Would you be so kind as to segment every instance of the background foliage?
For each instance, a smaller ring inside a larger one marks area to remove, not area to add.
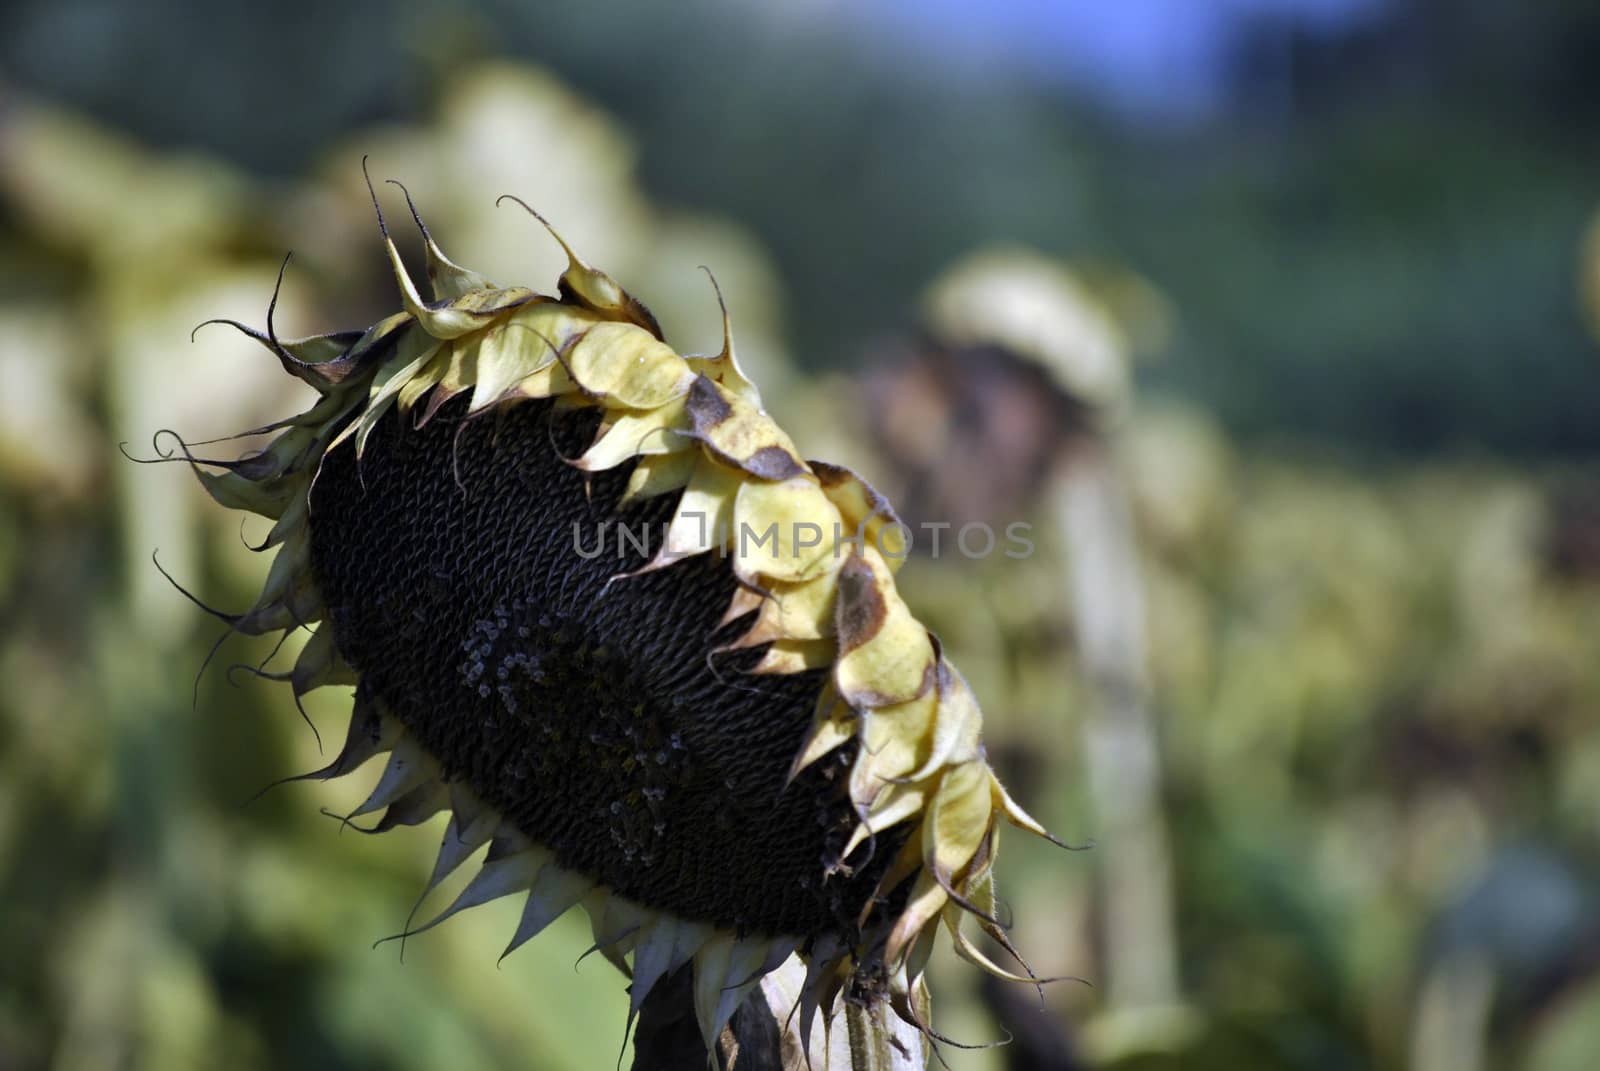
[[[393,303],[356,161],[407,182],[451,254],[497,278],[549,285],[561,261],[541,231],[492,202],[517,192],[651,305],[681,349],[716,348],[716,308],[697,264],[711,264],[733,304],[742,350],[804,449],[894,482],[868,438],[862,378],[917,318],[919,294],[955,259],[985,244],[1018,241],[1070,262],[1085,279],[1141,277],[1161,299],[1137,320],[1136,402],[1114,434],[1139,533],[1182,975],[1177,1009],[1116,1009],[1098,991],[1052,986],[1042,1018],[1074,1067],[1583,1067],[1600,1044],[1600,733],[1600,366],[1595,238],[1599,15],[1585,2],[1220,3],[1201,26],[1152,1],[1129,33],[1210,35],[1206,76],[1045,59],[936,6],[920,20],[896,4],[608,3],[551,11],[509,2],[253,6],[193,18],[184,4],[16,3],[0,11],[0,831],[0,1067],[610,1067],[623,1041],[623,986],[568,925],[491,969],[513,925],[506,904],[468,913],[405,949],[366,947],[405,922],[438,831],[365,838],[318,815],[358,803],[360,786],[259,787],[319,763],[285,690],[224,669],[269,654],[234,640],[193,680],[218,629],[160,580],[149,554],[213,603],[237,608],[265,567],[179,467],[130,464],[161,426],[203,439],[266,421],[303,400],[255,347],[199,320],[224,315],[259,324],[280,256],[294,249],[278,326],[287,334],[361,324]],[[1086,704],[1058,544],[1024,563],[915,563],[904,584],[984,697],[994,757],[1022,800],[1072,841],[1097,836],[1079,730]],[[1013,839],[1000,876],[1035,967],[1096,978],[1103,971],[1097,855],[1041,851]],[[939,1021],[960,1039],[988,1040],[1017,1015],[954,968],[944,972]],[[307,704],[324,737],[342,732],[340,696]],[[1002,1049],[950,1054],[956,1068],[1006,1067]]]

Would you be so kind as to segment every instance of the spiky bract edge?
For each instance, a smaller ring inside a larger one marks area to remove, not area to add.
[[[358,700],[345,749],[313,779],[344,775],[382,751],[390,756],[378,785],[352,817],[384,811],[378,829],[417,824],[444,810],[451,815],[428,892],[478,848],[491,845],[481,871],[431,926],[459,910],[515,891],[529,894],[513,949],[574,904],[588,909],[598,950],[631,977],[634,1012],[660,977],[693,961],[697,1016],[708,1046],[759,978],[797,950],[808,967],[800,1013],[804,1032],[865,966],[889,979],[895,1006],[909,1015],[941,920],[961,955],[996,975],[1028,981],[993,964],[961,931],[965,914],[1010,948],[996,918],[992,874],[999,820],[1050,836],[1009,798],[984,759],[979,707],[969,687],[898,595],[893,575],[904,555],[904,532],[888,503],[848,468],[802,460],[737,364],[724,309],[724,346],[715,356],[682,356],[666,344],[646,308],[570,251],[556,297],[496,285],[450,261],[423,229],[432,300],[423,300],[385,229],[384,240],[405,309],[365,331],[286,340],[249,331],[323,396],[310,410],[275,427],[280,435],[261,453],[233,463],[193,460],[206,490],[219,502],[275,521],[264,547],[280,546],[259,601],[231,625],[251,635],[316,626],[289,676],[296,698],[321,685],[358,683],[339,655],[310,563],[309,500],[324,455],[349,439],[358,459],[375,424],[392,408],[421,427],[452,397],[469,394],[469,416],[536,398],[603,412],[598,436],[574,464],[592,473],[638,459],[623,499],[682,492],[662,545],[646,571],[714,550],[727,556],[741,584],[725,620],[753,613],[749,629],[730,646],[767,648],[752,672],[785,674],[824,666],[832,670],[790,777],[853,738],[860,741],[847,789],[860,821],[845,853],[894,825],[916,823],[861,916],[906,881],[912,883],[902,911],[865,931],[855,948],[827,935],[807,943],[786,935],[735,935],[632,902],[569,870],[458,783],[446,784],[441,767],[376,700]],[[741,537],[777,528],[777,545]],[[814,548],[795,544],[802,528],[820,538]]]

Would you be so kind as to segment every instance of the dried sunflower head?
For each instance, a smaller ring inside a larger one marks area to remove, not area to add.
[[[571,252],[555,296],[496,284],[449,261],[423,228],[431,298],[421,296],[384,230],[404,309],[365,330],[282,341],[245,327],[322,396],[310,410],[272,427],[279,435],[262,453],[232,462],[191,460],[216,501],[274,519],[267,546],[279,548],[259,601],[230,624],[247,635],[315,627],[289,676],[296,696],[327,683],[356,686],[348,738],[335,760],[305,778],[334,778],[388,753],[377,787],[351,817],[380,813],[380,830],[450,814],[429,890],[487,843],[482,869],[435,922],[495,896],[527,895],[513,949],[575,904],[587,909],[598,949],[631,976],[634,1011],[661,977],[692,963],[697,1020],[708,1045],[759,978],[796,952],[806,964],[802,1029],[843,991],[890,999],[908,1017],[940,921],[962,955],[1003,976],[961,930],[965,914],[1000,940],[991,877],[1000,820],[1049,836],[1009,798],[984,761],[977,701],[899,596],[893,579],[903,543],[888,505],[850,470],[802,458],[741,371],[728,341],[716,356],[682,356],[665,343],[649,310]]]

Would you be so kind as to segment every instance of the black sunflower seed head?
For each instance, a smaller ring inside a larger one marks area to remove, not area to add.
[[[327,602],[339,651],[392,714],[442,763],[447,779],[462,780],[560,861],[642,904],[740,932],[811,936],[831,931],[855,940],[857,921],[900,842],[860,846],[838,867],[857,818],[845,777],[856,746],[843,747],[784,783],[809,730],[825,671],[751,677],[762,650],[722,651],[749,620],[718,625],[738,585],[728,558],[711,553],[625,579],[654,556],[680,496],[666,495],[618,509],[631,464],[588,480],[565,461],[594,437],[597,413],[528,402],[480,419],[464,419],[465,398],[446,404],[422,430],[409,428],[392,413],[377,426],[358,464],[349,443],[329,453],[311,495],[312,572]]]

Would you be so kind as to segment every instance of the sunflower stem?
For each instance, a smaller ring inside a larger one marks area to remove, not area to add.
[[[1068,454],[1057,482],[1057,515],[1069,553],[1070,591],[1080,639],[1080,668],[1094,698],[1083,726],[1089,770],[1089,790],[1099,834],[1108,1009],[1120,1012],[1173,1008],[1179,1001],[1177,939],[1167,832],[1161,806],[1159,737],[1149,698],[1143,595],[1131,510],[1110,442],[1098,439]]]
[[[918,1032],[895,1017],[886,1014],[887,1005],[880,1001],[865,1005],[847,1002],[843,1011],[849,1037],[850,1071],[924,1071],[923,1040]]]

